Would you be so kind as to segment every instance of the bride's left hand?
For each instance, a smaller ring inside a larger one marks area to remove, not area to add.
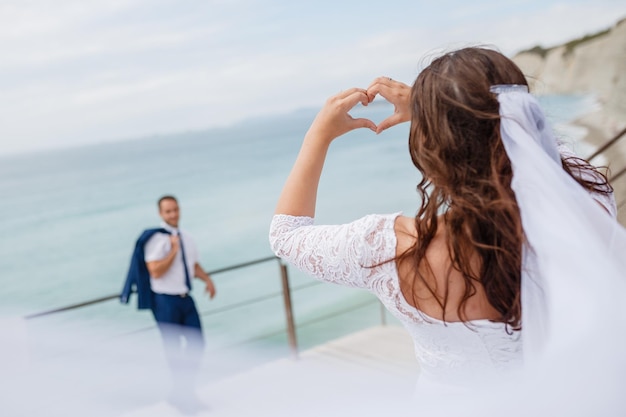
[[[351,88],[351,89],[343,91],[329,98],[314,120],[309,129],[307,136],[314,136],[315,140],[319,140],[329,143],[336,138],[350,131],[360,128],[368,128],[375,132],[377,128],[375,123],[368,119],[364,118],[353,118],[349,113],[359,102],[366,107],[369,103],[369,98],[365,89],[357,88]]]

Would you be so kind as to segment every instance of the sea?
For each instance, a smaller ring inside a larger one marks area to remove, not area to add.
[[[177,196],[181,210],[180,226],[192,234],[198,247],[202,266],[209,272],[272,256],[268,241],[268,229],[281,188],[296,157],[302,138],[319,109],[307,108],[285,114],[245,120],[223,127],[0,157],[0,318],[0,330],[21,329],[23,340],[36,340],[35,355],[49,348],[50,335],[55,334],[54,355],[77,355],[76,345],[88,350],[112,340],[143,340],[158,343],[158,334],[149,311],[137,311],[135,295],[127,306],[113,299],[26,320],[28,316],[115,295],[121,291],[136,239],[143,229],[159,225],[156,199],[168,193]],[[415,186],[420,178],[407,153],[408,124],[401,125],[377,135],[365,129],[349,133],[332,143],[319,187],[316,223],[343,223],[371,213],[402,213],[414,216],[419,203]],[[208,351],[216,354],[251,346],[269,353],[262,358],[289,355],[285,308],[278,261],[270,261],[213,275],[218,295],[210,301],[199,280],[192,291],[202,318]],[[315,281],[292,267],[288,268],[298,348],[302,350],[367,327],[394,321],[367,292]],[[569,142],[583,156],[591,150],[581,139],[585,132],[568,123],[597,107],[593,96],[540,96],[539,98],[558,136]],[[392,107],[384,101],[375,101],[369,106],[354,109],[353,117],[367,117],[377,123],[392,113]],[[224,374],[258,363],[258,356],[248,362],[239,357],[236,366],[221,368],[212,361],[213,375]]]

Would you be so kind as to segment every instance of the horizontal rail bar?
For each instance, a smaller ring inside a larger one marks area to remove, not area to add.
[[[219,308],[213,309],[208,311],[200,312],[199,315],[203,317],[221,313],[236,309],[263,301],[281,296],[283,292],[274,292],[274,293],[250,299]],[[124,337],[130,335],[144,332],[156,328],[156,325],[152,325],[118,335],[116,337]],[[306,288],[323,284],[321,281],[315,281],[292,288],[292,292],[301,290]]]
[[[119,299],[120,294],[115,294],[117,295],[112,295],[90,300],[80,303],[54,309],[28,315],[24,316],[25,319],[31,319],[52,314],[66,311],[76,309],[87,306],[107,301],[114,299]]]
[[[280,258],[273,256],[263,258],[230,266],[219,269],[207,272],[211,275],[213,275],[233,270],[261,263],[267,262],[271,260],[275,260],[279,261]]]
[[[337,310],[308,321],[299,323],[298,327],[303,327],[309,325],[326,320],[338,315],[345,314],[363,307],[380,302],[378,299],[371,299],[373,300],[368,300],[343,309]]]
[[[219,308],[209,310],[201,313],[202,316],[207,316],[224,312],[246,306],[273,298],[279,297],[283,295],[282,291],[272,293],[268,294],[254,298],[245,300],[241,302],[235,303]],[[291,288],[292,292],[296,291],[313,286],[322,284],[322,281],[314,281],[314,282],[302,285],[297,287]]]
[[[626,167],[622,169],[616,174],[611,176],[611,177],[609,180],[609,182],[613,182],[618,179],[626,173]]]
[[[52,314],[66,311],[80,308],[119,298],[120,294],[115,294],[106,296],[58,308],[32,314],[24,316],[25,319],[31,319]],[[238,269],[273,260],[280,261],[280,258],[273,256],[263,258],[226,267],[207,272],[211,275],[214,275],[225,272]]]
[[[356,304],[348,308],[345,308],[317,318],[297,324],[299,328],[303,327],[336,317],[341,315],[346,314],[379,302],[376,298],[368,301]],[[278,330],[270,332],[251,338],[240,341],[213,349],[211,352],[217,352],[243,346],[250,343],[256,342],[286,333],[286,330]]]
[[[626,134],[626,128],[622,130],[615,136],[599,148],[592,154],[588,157],[587,156],[587,161],[590,161],[597,156],[616,143],[620,138]]]

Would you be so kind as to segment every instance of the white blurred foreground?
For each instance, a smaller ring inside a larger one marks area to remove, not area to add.
[[[573,358],[567,352],[544,366],[545,372],[529,376],[526,381],[482,388],[478,391],[428,398],[414,396],[413,390],[419,371],[414,358],[411,339],[400,326],[380,326],[358,332],[302,353],[298,360],[287,358],[267,362],[230,376],[199,385],[196,392],[204,408],[195,415],[202,416],[413,416],[417,415],[440,416],[625,416],[626,408],[623,392],[626,385],[625,359],[615,355],[620,346],[606,346],[605,355]],[[166,401],[169,378],[158,339],[144,341],[87,343],[77,335],[70,336],[53,332],[35,337],[28,334],[26,324],[19,319],[0,320],[0,347],[2,368],[0,416],[78,416],[161,417],[178,416],[182,413]],[[263,358],[267,353],[240,350],[219,359],[220,363],[207,356],[204,372],[212,372],[211,367],[225,367],[224,360],[240,364]]]

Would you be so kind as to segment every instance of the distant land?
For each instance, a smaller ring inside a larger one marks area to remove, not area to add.
[[[600,131],[605,138],[611,137],[626,126],[626,18],[622,18],[612,27],[597,33],[588,35],[557,46],[546,48],[539,46],[520,52],[513,57],[527,77],[535,94],[594,94],[603,109],[592,117],[586,117],[581,121],[589,127]]]
[[[537,46],[516,54],[513,59],[526,75],[534,94],[591,94],[597,99],[600,109],[581,117],[573,123],[586,129],[585,141],[597,148],[607,143],[626,128],[626,17],[610,28],[560,45],[548,48]],[[618,221],[626,227],[626,174],[626,154],[626,135],[622,135],[616,143],[591,162],[607,166],[609,177],[614,188],[616,201],[618,208]]]

